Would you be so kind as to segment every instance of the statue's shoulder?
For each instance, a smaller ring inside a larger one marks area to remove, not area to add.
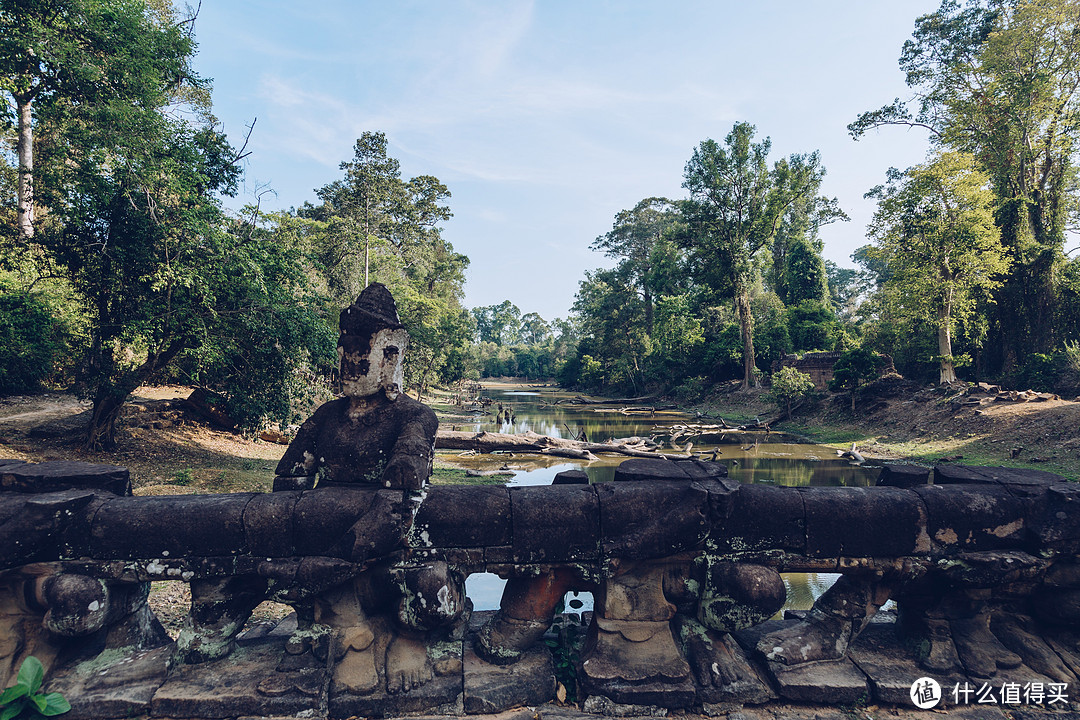
[[[348,398],[342,397],[324,403],[317,408],[305,421],[302,426],[312,430],[322,426],[331,418],[337,417],[344,414],[348,404]]]
[[[419,420],[426,425],[430,424],[437,427],[438,423],[437,417],[432,409],[428,406],[403,393],[395,401],[396,410],[410,421],[415,420]]]
[[[324,403],[317,408],[313,414],[313,417],[319,415],[325,416],[326,415],[345,412],[349,404],[349,397],[339,397]]]

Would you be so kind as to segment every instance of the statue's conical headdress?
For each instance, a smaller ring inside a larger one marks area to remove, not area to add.
[[[382,283],[373,283],[362,291],[354,303],[343,309],[340,315],[340,331],[342,336],[358,336],[362,338],[369,337],[380,330],[387,329],[394,330],[403,328],[398,315],[395,301],[389,290]]]

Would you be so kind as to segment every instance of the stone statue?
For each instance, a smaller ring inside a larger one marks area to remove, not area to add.
[[[434,439],[439,421],[428,407],[402,393],[404,353],[409,342],[408,334],[399,319],[393,297],[384,285],[373,282],[340,316],[340,337],[338,347],[341,383],[345,397],[324,404],[303,424],[278,465],[274,490],[309,489],[314,478],[320,487],[339,485],[372,485],[418,491],[431,474]]]
[[[339,362],[344,397],[322,405],[302,426],[277,466],[274,491],[343,487],[404,490],[400,513],[368,512],[355,525],[359,528],[397,518],[398,550],[404,550],[404,540],[419,500],[410,494],[423,488],[431,474],[437,418],[430,408],[402,393],[404,353],[410,337],[400,321],[392,294],[382,284],[372,283],[340,314]],[[296,653],[305,650],[314,627],[331,627],[337,634],[334,651],[340,658],[335,671],[335,687],[358,695],[374,692],[384,681],[387,693],[406,693],[430,681],[436,670],[427,650],[432,637],[461,617],[465,599],[463,577],[445,563],[415,565],[399,552],[396,562],[381,564],[338,592],[333,603],[319,601],[297,608],[302,627],[291,647]],[[358,539],[371,533],[357,528],[355,535]]]

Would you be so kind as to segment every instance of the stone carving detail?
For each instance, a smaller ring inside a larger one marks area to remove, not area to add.
[[[285,714],[314,709],[333,717],[405,712],[491,712],[552,695],[551,663],[538,660],[555,607],[568,589],[593,592],[595,604],[577,674],[584,692],[618,704],[682,707],[725,702],[759,703],[775,698],[840,702],[870,692],[879,702],[907,702],[884,670],[925,674],[947,681],[1024,679],[1075,685],[1080,663],[1080,523],[1077,486],[1046,473],[990,468],[939,467],[931,484],[869,488],[787,488],[739,485],[727,479],[722,466],[701,461],[626,460],[613,484],[537,487],[433,487],[419,498],[404,489],[362,484],[256,494],[138,498],[125,495],[127,479],[106,485],[86,476],[123,475],[122,469],[78,465],[66,484],[51,465],[6,464],[0,471],[0,508],[1,669],[10,677],[26,655],[34,654],[49,667],[52,686],[73,696],[76,716]],[[148,580],[187,582],[192,587],[192,612],[177,642],[170,643],[144,602]],[[806,612],[785,620],[772,618],[786,596],[779,572],[840,572],[840,579]],[[470,620],[462,579],[483,570],[509,577],[499,613]],[[255,604],[269,598],[294,605],[297,615],[270,633],[239,632]],[[897,602],[894,624],[877,622],[888,598]]]

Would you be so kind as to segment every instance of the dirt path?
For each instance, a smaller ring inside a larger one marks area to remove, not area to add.
[[[190,388],[174,386],[140,387],[125,406],[118,424],[119,447],[114,452],[89,452],[81,447],[82,431],[90,405],[69,394],[49,393],[44,395],[11,397],[0,400],[0,457],[36,462],[65,459],[121,465],[129,468],[137,494],[161,494],[269,490],[273,480],[273,470],[285,449],[283,445],[253,440],[233,433],[215,429],[194,413],[185,409],[182,401],[192,392]]]

